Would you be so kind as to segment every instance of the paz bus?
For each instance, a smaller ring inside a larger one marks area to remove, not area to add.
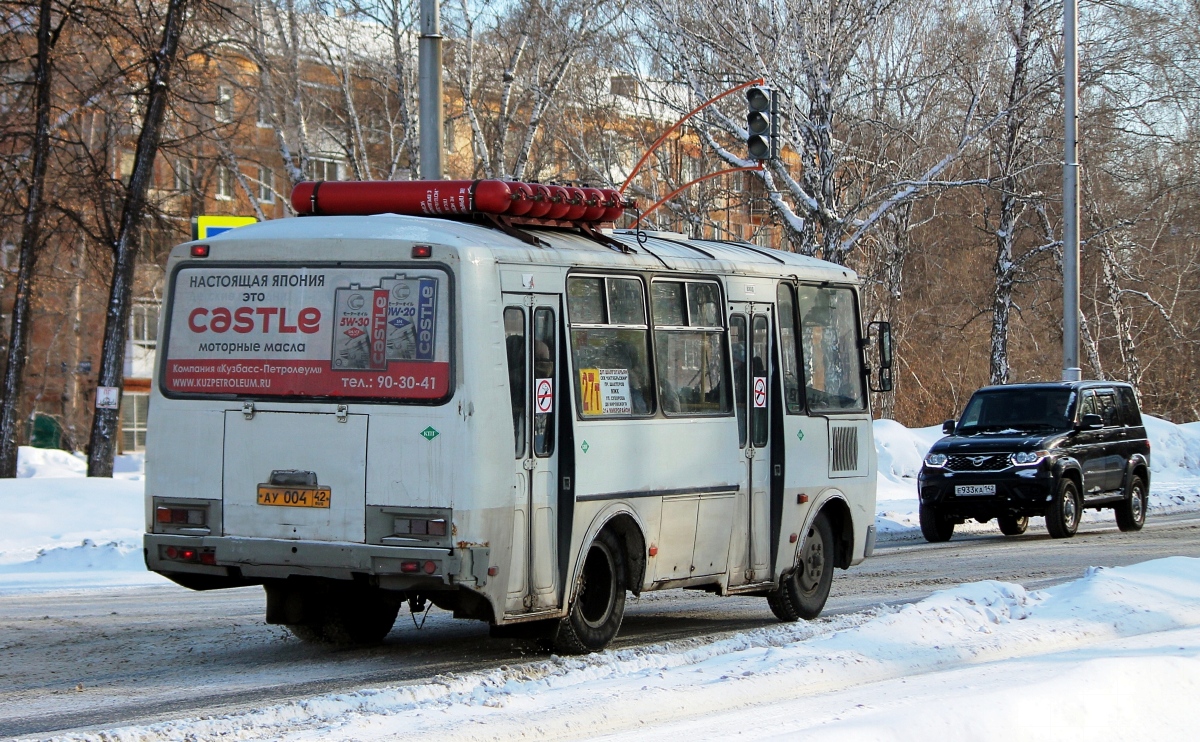
[[[302,183],[292,197],[302,217],[268,221],[178,246],[170,254],[148,426],[145,555],[148,568],[194,590],[264,585],[267,619],[310,641],[371,644],[385,638],[404,602],[415,612],[431,604],[491,624],[494,635],[526,635],[559,652],[599,651],[617,636],[628,593],[677,588],[762,597],[783,622],[817,617],[827,600],[834,569],[855,566],[873,552],[876,470],[868,389],[890,385],[890,327],[862,322],[856,275],[842,266],[746,243],[687,238],[680,234],[603,228],[625,206],[613,193],[515,183]],[[579,201],[593,209],[538,217],[497,214],[508,207]],[[508,191],[489,205],[487,187]]]

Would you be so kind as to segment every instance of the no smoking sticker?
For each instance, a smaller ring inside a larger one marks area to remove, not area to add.
[[[553,383],[552,379],[535,379],[535,398],[536,412],[539,414],[547,414],[553,412]]]
[[[753,406],[756,408],[765,408],[767,395],[766,389],[767,381],[766,377],[754,377],[753,384]]]

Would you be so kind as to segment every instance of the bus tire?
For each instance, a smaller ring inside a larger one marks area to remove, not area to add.
[[[817,516],[811,524],[800,548],[796,569],[781,582],[780,586],[768,594],[768,604],[775,616],[782,622],[792,622],[802,619],[810,620],[819,616],[829,596],[834,568],[834,543],[832,529],[824,513]]]
[[[562,654],[584,654],[602,650],[616,637],[623,619],[626,592],[628,584],[627,568],[621,543],[612,531],[604,530],[599,533],[588,549],[580,574],[577,588],[568,613],[559,623],[550,643],[553,650]]]
[[[357,587],[334,589],[311,596],[313,606],[303,622],[285,624],[289,631],[300,640],[310,643],[326,643],[342,646],[371,645],[380,644],[390,631],[398,614],[400,601],[377,589]]]
[[[286,627],[295,637],[303,642],[316,644],[321,643],[326,643],[324,633],[320,624],[310,623],[300,623],[298,624],[285,624]]]

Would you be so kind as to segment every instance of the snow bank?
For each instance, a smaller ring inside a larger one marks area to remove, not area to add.
[[[1019,585],[988,581],[942,591],[919,603],[806,624],[781,625],[707,643],[696,641],[606,652],[582,658],[555,658],[483,672],[439,677],[433,682],[326,695],[243,712],[59,737],[63,740],[141,742],[200,739],[393,739],[399,736],[465,740],[500,740],[536,738],[653,739],[848,739],[1184,739],[1193,736],[1195,699],[1200,691],[1200,559],[1173,557],[1124,568],[1094,569],[1075,582],[1031,594]]]
[[[44,449],[22,446],[18,449],[18,478],[47,478],[86,477],[87,463],[82,453],[71,453],[56,449]],[[144,453],[117,455],[114,460],[114,477],[134,481],[141,479],[144,471]]]
[[[39,550],[32,561],[16,564],[0,565],[0,573],[41,572],[69,572],[79,570],[144,570],[144,563],[141,546],[124,541],[114,541],[98,544],[90,539],[84,539],[79,545],[67,547],[58,547]]]
[[[1144,416],[1144,421],[1151,444],[1152,477],[1156,483],[1184,479],[1190,480],[1200,478],[1200,423],[1192,423],[1177,425],[1161,419],[1150,416]]]
[[[65,478],[0,479],[0,511],[5,515],[0,520],[0,564],[33,560],[43,550],[81,546],[86,539],[99,544],[115,542],[139,547],[144,526],[143,482],[102,478]]]
[[[96,572],[145,572],[141,551],[141,539],[144,528],[143,456],[117,456],[114,478],[86,478],[86,462],[82,457],[62,451],[21,447],[18,456],[18,479],[0,480],[0,539],[0,590],[28,589],[31,584],[89,585],[114,582],[112,578],[95,581]],[[19,575],[37,572],[37,578]]]

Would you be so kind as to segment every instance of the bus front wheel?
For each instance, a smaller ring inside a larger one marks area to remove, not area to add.
[[[626,563],[621,543],[613,532],[606,530],[599,533],[588,549],[568,615],[559,622],[551,643],[552,649],[563,654],[582,654],[602,650],[615,638],[622,623],[628,582]]]
[[[810,526],[799,551],[796,569],[781,582],[780,586],[768,595],[768,603],[776,618],[785,622],[816,618],[821,612],[829,596],[833,573],[834,543],[831,526],[825,515],[820,513]]]

